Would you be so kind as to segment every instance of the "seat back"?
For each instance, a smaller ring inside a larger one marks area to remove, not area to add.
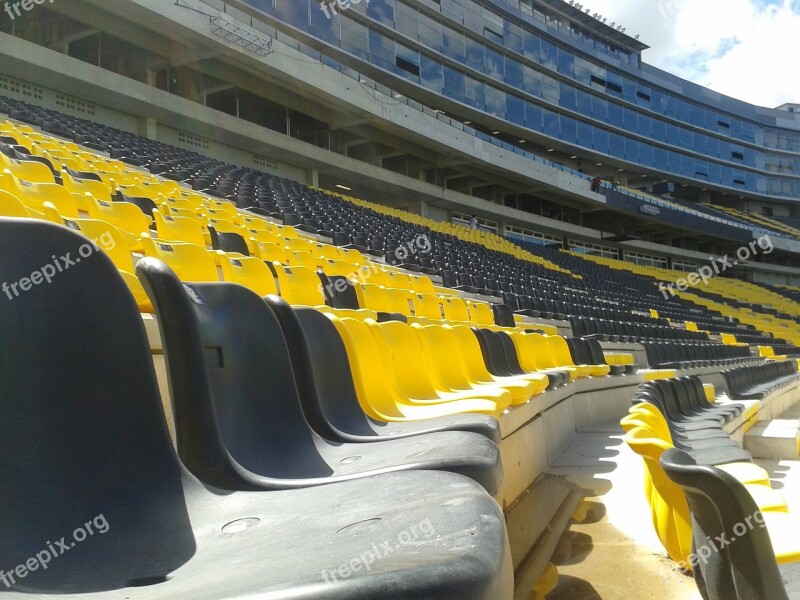
[[[9,192],[0,189],[0,216],[13,217],[28,218],[30,213],[23,203],[18,200],[14,195]]]
[[[560,367],[575,367],[569,347],[566,341],[563,337],[556,335],[545,336],[550,353],[554,360],[556,365]]]
[[[504,327],[515,327],[516,325],[512,310],[504,304],[493,304],[492,308],[494,316],[494,321],[496,325]]]
[[[494,332],[476,327],[469,328],[480,345],[483,361],[489,372],[494,376],[507,377],[512,375],[506,362],[504,353],[501,345],[497,339],[491,335]]]
[[[212,243],[212,249],[219,250],[230,253],[237,253],[246,256],[250,256],[250,251],[245,239],[240,233],[233,231],[223,231],[218,225],[208,227]]]
[[[424,350],[418,337],[414,330],[407,324],[399,321],[389,321],[377,323],[368,318],[365,323],[375,338],[394,374],[398,389],[407,398],[435,398],[437,394],[433,386],[429,371],[430,367],[426,362]]]
[[[228,489],[254,489],[271,486],[274,479],[309,478],[329,474],[329,470],[316,451],[312,432],[303,417],[288,349],[278,320],[261,297],[244,287],[228,283],[182,283],[168,266],[160,261],[144,259],[137,264],[137,272],[156,309],[165,353],[174,414],[178,452],[185,465],[203,481]],[[255,486],[252,474],[268,479]]]
[[[219,281],[217,268],[212,254],[200,246],[191,243],[175,242],[169,242],[162,240],[155,240],[146,235],[142,239],[145,256],[156,258],[168,264],[175,272],[181,281]]]
[[[276,283],[272,272],[265,262],[257,258],[244,256],[232,256],[218,250],[217,254],[224,280],[242,285],[250,289],[262,297],[278,293]]]
[[[265,300],[279,320],[288,345],[304,413],[308,422],[319,434],[332,439],[341,438],[343,432],[354,435],[374,436],[374,432],[367,423],[365,414],[360,405],[351,374],[351,367],[344,343],[335,326],[326,315],[315,309],[304,307],[293,309],[284,301],[276,296],[268,296]]]
[[[272,265],[277,278],[280,296],[293,305],[321,306],[325,304],[324,290],[320,280],[315,270],[300,266],[288,266]]]
[[[181,479],[185,473],[175,455],[167,429],[147,338],[137,306],[112,263],[104,253],[78,254],[86,239],[62,226],[24,219],[0,219],[0,282],[17,282],[33,273],[49,276],[17,296],[0,293],[0,477],[4,483],[0,511],[0,565],[23,565],[43,550],[45,540],[55,540],[91,523],[94,533],[50,562],[47,569],[31,570],[10,589],[34,595],[89,593],[134,586],[149,580],[157,582],[189,560],[195,550]],[[67,257],[80,262],[58,271],[52,257]],[[170,531],[170,545],[164,544],[164,530]]]
[[[472,323],[479,325],[493,325],[495,324],[493,311],[488,303],[470,300],[466,300]]]
[[[152,212],[159,238],[166,240],[177,242],[183,242],[193,244],[205,249],[206,244],[202,226],[197,220],[189,217],[175,216],[163,214],[157,209]]]
[[[689,509],[681,489],[666,476],[659,462],[661,455],[673,447],[670,443],[658,438],[647,428],[635,427],[626,433],[625,440],[634,452],[640,455],[644,461],[647,473],[645,489],[651,509],[654,527],[659,538],[672,559],[690,566],[689,557],[692,550],[692,536]]]
[[[661,454],[660,463],[666,475],[683,489],[691,512],[694,553],[701,557],[693,567],[698,587],[708,600],[748,600],[753,599],[788,600],[769,535],[765,527],[764,516],[745,487],[730,474],[714,467],[698,465],[689,455],[679,449],[672,449]]]
[[[364,322],[351,318],[340,318],[329,315],[324,315],[333,322],[346,348],[348,360],[360,405],[366,414],[375,420],[384,420],[388,417],[402,416],[395,404],[395,395],[399,395],[394,380],[393,375],[388,367],[388,357],[382,354],[382,349]]]
[[[411,295],[411,299],[414,309],[414,316],[427,318],[437,320],[443,319],[443,312],[440,300],[434,294],[419,293]]]

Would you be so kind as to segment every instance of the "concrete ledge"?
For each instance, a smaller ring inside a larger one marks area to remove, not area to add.
[[[744,435],[744,448],[756,458],[779,460],[797,460],[800,456],[800,432],[798,428],[799,419],[775,419],[775,420],[759,422]]]

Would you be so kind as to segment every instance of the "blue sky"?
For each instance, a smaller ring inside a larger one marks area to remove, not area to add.
[[[584,0],[584,6],[627,28],[626,34],[640,35],[640,40],[652,47],[643,54],[644,61],[721,93],[762,106],[774,107],[787,102],[800,103],[800,0]]]

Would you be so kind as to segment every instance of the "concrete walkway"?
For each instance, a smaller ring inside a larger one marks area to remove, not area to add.
[[[565,451],[555,461],[548,471],[563,477],[586,490],[587,516],[580,524],[573,524],[561,540],[554,559],[560,574],[558,587],[548,596],[548,600],[628,600],[632,598],[662,600],[702,600],[692,577],[681,573],[667,556],[655,533],[648,504],[644,496],[643,461],[624,442],[622,428],[615,422],[597,425],[577,434]],[[758,461],[772,475],[774,488],[782,491],[800,516],[800,462],[784,461],[776,462]],[[786,579],[790,598],[800,600],[800,567],[793,565],[782,571]]]

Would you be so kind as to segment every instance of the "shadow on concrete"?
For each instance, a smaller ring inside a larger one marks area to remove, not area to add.
[[[559,584],[551,593],[546,596],[546,600],[594,600],[601,599],[601,597],[592,585],[587,581],[574,577],[561,575],[559,579]]]

